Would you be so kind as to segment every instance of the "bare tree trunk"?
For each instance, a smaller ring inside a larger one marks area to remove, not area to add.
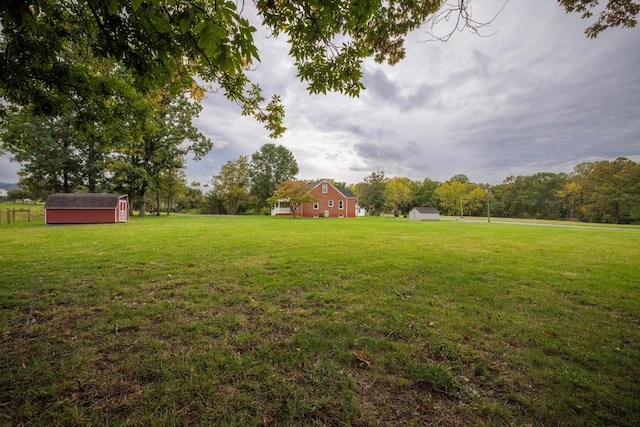
[[[141,217],[146,215],[146,211],[147,191],[147,187],[145,183],[144,188],[142,194],[142,200],[138,216],[140,216]]]
[[[172,172],[173,170],[170,166],[168,174],[167,191],[167,207],[166,211],[168,216],[170,215],[172,198],[173,185],[172,184],[173,175]]]

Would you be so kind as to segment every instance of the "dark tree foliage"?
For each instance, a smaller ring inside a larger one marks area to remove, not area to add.
[[[372,214],[377,216],[381,214],[383,208],[386,202],[385,190],[386,186],[386,179],[383,171],[372,172],[372,173],[364,178],[364,183],[358,184],[358,190],[360,195],[360,199],[359,201],[362,206],[368,208]]]
[[[603,31],[612,27],[623,27],[634,28],[637,24],[637,17],[640,12],[640,3],[635,0],[608,0],[606,4],[599,14],[597,20],[585,30],[586,35],[591,38],[595,38]],[[557,0],[568,12],[576,12],[581,14],[583,19],[588,19],[594,16],[594,11],[600,4],[600,0]]]
[[[528,176],[513,176],[506,178],[502,184],[492,186],[474,183],[463,175],[459,175],[442,184],[426,178],[422,183],[411,181],[408,186],[411,190],[411,206],[435,206],[443,215],[460,215],[463,208],[464,215],[502,217],[556,220],[571,220],[602,223],[640,224],[640,164],[624,157],[611,161],[607,160],[578,164],[570,174],[563,173],[541,172]],[[382,172],[373,172],[355,187],[360,206],[367,208],[371,214],[390,213],[396,206],[384,197],[394,192],[388,189],[394,181],[410,180],[406,178],[385,179]]]
[[[297,162],[292,152],[282,145],[269,144],[262,145],[258,151],[252,154],[249,168],[249,172],[251,179],[251,187],[250,194],[256,198],[259,207],[263,207],[267,206],[267,201],[273,194],[277,186],[281,183],[285,181],[293,180],[299,172]]]
[[[562,217],[557,198],[557,192],[563,188],[567,179],[567,175],[563,173],[558,174],[542,172],[529,176],[508,177],[502,185],[501,200],[503,202],[506,216],[520,218],[561,219]]]
[[[141,92],[179,82],[184,90],[198,85],[196,77],[219,86],[227,97],[241,105],[243,114],[251,114],[263,123],[274,137],[282,133],[283,108],[276,96],[267,105],[259,87],[251,84],[248,75],[259,55],[253,39],[254,28],[247,18],[255,12],[272,35],[287,37],[291,47],[289,53],[295,62],[299,77],[306,82],[311,93],[336,91],[356,97],[362,88],[362,61],[370,57],[379,62],[396,63],[405,57],[404,36],[436,16],[457,17],[464,27],[476,29],[468,3],[460,0],[451,3],[438,0],[336,0],[257,0],[251,4],[224,0],[80,0],[6,0],[0,3],[0,93],[7,101],[20,105],[33,104],[39,113],[50,114],[62,103],[72,101],[77,92],[109,90],[93,83],[100,78],[91,67],[86,67],[88,57],[113,61],[133,75],[135,88]],[[593,38],[607,27],[635,27],[639,6],[636,0],[609,0],[599,18],[586,32]],[[586,18],[590,17],[600,0],[558,0],[567,11],[580,13]]]
[[[507,217],[576,220],[588,222],[629,224],[640,223],[640,164],[626,158],[622,157],[612,161],[603,161],[578,164],[571,174],[539,173],[529,176],[509,177],[500,185],[491,188],[491,192],[494,197],[491,208],[495,215]]]

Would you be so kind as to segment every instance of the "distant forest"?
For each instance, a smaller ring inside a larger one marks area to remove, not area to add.
[[[580,221],[596,223],[640,224],[640,163],[622,157],[615,160],[584,163],[575,166],[571,173],[540,172],[529,176],[509,176],[499,186],[471,182],[466,175],[459,174],[442,183],[428,178],[418,182],[404,177],[385,177],[383,171],[372,172],[362,182],[349,185],[329,179],[337,188],[350,188],[356,195],[360,206],[366,208],[369,215],[389,214],[404,217],[412,207],[431,206],[438,208],[443,215],[460,216],[481,216]],[[266,184],[252,177],[248,166],[241,174],[247,174],[246,179],[224,180],[215,175],[212,184],[194,182],[188,185],[184,171],[169,174],[149,189],[148,195],[155,212],[190,212],[224,214],[230,212],[228,193],[234,195],[233,213],[242,214],[269,214],[269,206],[255,197],[257,186]],[[12,189],[4,183],[10,197],[19,198],[45,199],[47,194],[55,190],[33,185],[34,180],[24,179],[20,183],[21,190]],[[105,175],[97,191],[128,193],[135,206],[140,206],[140,196],[134,188],[110,183]],[[272,181],[268,187],[271,193],[281,183]],[[86,187],[79,185],[71,191],[87,191]],[[292,157],[289,161],[295,163]]]
[[[368,208],[370,212],[404,214],[414,206],[432,206],[437,208],[445,215],[484,216],[582,221],[587,222],[629,224],[640,224],[640,164],[622,157],[612,161],[601,161],[578,164],[570,174],[542,172],[529,176],[510,176],[501,184],[493,186],[472,182],[464,175],[457,175],[443,183],[426,179],[421,182],[412,181],[407,178],[385,178],[383,172],[371,173],[364,182],[353,186],[361,205]]]

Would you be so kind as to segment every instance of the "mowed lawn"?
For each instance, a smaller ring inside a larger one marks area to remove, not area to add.
[[[583,229],[453,221],[413,222],[400,218],[312,219],[296,218],[167,216],[136,218],[122,225],[45,226],[38,222],[0,226],[0,425],[328,425],[332,426],[419,425],[639,425],[640,419],[640,234],[638,230]]]

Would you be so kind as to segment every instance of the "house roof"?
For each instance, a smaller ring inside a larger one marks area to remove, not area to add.
[[[417,210],[420,213],[435,213],[439,214],[439,212],[436,208],[432,207],[414,207],[413,209]]]
[[[338,188],[329,181],[327,180],[319,180],[321,181],[317,181],[309,182],[308,185],[312,188],[314,188],[322,183],[326,182],[327,183],[331,185],[337,190],[344,196],[347,198],[354,198],[356,197],[354,193],[351,190],[347,189],[342,189]]]
[[[110,194],[96,194],[74,193],[57,193],[49,196],[45,205],[45,209],[117,209],[120,198],[127,197],[126,195]]]
[[[345,197],[350,198],[354,198],[356,197],[354,193],[351,190],[347,189],[338,189]]]

